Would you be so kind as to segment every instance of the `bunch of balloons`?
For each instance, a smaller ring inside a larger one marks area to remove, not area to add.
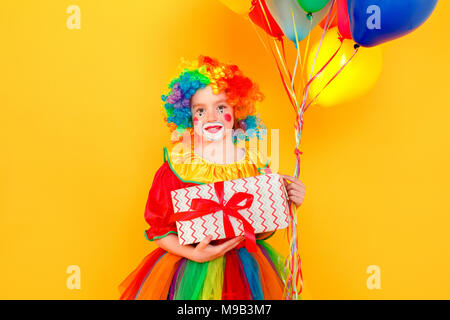
[[[294,42],[295,45],[304,40],[318,24],[325,32],[330,31],[322,40],[319,56],[310,56],[307,65],[302,66],[304,72],[314,66],[313,74],[317,73],[330,54],[338,41],[343,40],[342,49],[327,66],[327,70],[323,70],[314,82],[310,84],[309,95],[312,100],[323,88],[332,77],[334,84],[330,85],[323,95],[318,95],[315,102],[322,106],[330,106],[340,104],[360,96],[367,92],[375,83],[381,71],[382,63],[380,44],[402,37],[416,29],[426,21],[436,7],[437,0],[294,0],[219,0],[238,14],[248,16],[252,22],[263,30],[268,35],[279,41],[284,37]],[[343,65],[352,55],[354,44],[364,47],[376,47],[375,50],[359,50],[358,56],[354,57],[353,62],[346,65],[346,70],[339,77],[333,78]],[[327,18],[331,18],[326,27]],[[313,49],[319,49],[318,43]]]
[[[362,95],[372,88],[381,73],[382,65],[382,54],[379,45],[406,35],[421,26],[431,15],[437,4],[437,0],[219,0],[236,13],[248,17],[257,30],[257,34],[266,49],[274,58],[284,88],[296,115],[295,124],[296,147],[294,151],[297,161],[294,175],[298,178],[300,171],[300,142],[303,125],[303,113],[314,103],[327,107],[346,102]],[[297,222],[295,212],[296,206],[291,204],[291,222],[287,231],[291,254],[286,259],[285,266],[288,276],[285,282],[285,299],[297,299],[302,289],[301,262],[298,249]],[[297,53],[294,66],[290,68],[286,56],[284,38],[294,43]],[[309,51],[311,33],[318,24],[322,29],[322,36]]]

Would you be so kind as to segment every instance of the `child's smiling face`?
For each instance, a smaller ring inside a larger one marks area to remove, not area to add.
[[[191,101],[192,120],[195,134],[210,141],[217,141],[223,139],[223,138],[227,132],[231,132],[234,126],[234,119],[233,108],[228,104],[226,94],[224,93],[214,94],[210,85],[196,91],[196,93],[192,96]]]

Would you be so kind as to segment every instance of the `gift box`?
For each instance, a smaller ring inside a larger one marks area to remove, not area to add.
[[[288,198],[283,179],[279,174],[272,173],[244,178],[194,186],[172,191],[171,196],[174,210],[174,214],[171,218],[171,222],[175,221],[177,226],[179,242],[182,245],[197,243],[203,240],[207,235],[211,235],[213,240],[218,239],[231,238],[236,236],[245,235],[245,245],[248,251],[256,252],[255,234],[286,228],[289,223],[289,212]]]

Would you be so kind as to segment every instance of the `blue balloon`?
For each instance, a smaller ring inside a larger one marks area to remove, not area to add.
[[[352,36],[355,42],[361,46],[370,47],[401,37],[413,31],[425,22],[433,12],[437,4],[437,0],[347,0],[350,22]]]

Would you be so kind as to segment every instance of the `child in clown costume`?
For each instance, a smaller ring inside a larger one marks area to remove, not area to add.
[[[132,273],[119,285],[120,299],[219,300],[242,300],[283,299],[284,279],[284,258],[265,241],[275,232],[256,234],[258,252],[250,253],[245,248],[243,235],[229,239],[212,240],[209,236],[194,245],[179,245],[176,224],[169,219],[173,213],[170,191],[200,184],[248,177],[270,172],[269,162],[251,150],[238,148],[236,144],[239,140],[254,136],[261,139],[266,130],[256,113],[255,103],[264,99],[256,84],[244,75],[236,65],[225,64],[206,56],[200,56],[195,62],[185,63],[184,71],[169,84],[169,94],[163,95],[165,119],[172,133],[172,142],[179,142],[169,151],[164,147],[164,162],[155,175],[149,193],[145,211],[145,218],[150,227],[146,232],[147,239],[156,243],[159,247],[148,254]],[[283,175],[289,198],[298,206],[303,202],[305,191],[304,185],[294,177]]]

